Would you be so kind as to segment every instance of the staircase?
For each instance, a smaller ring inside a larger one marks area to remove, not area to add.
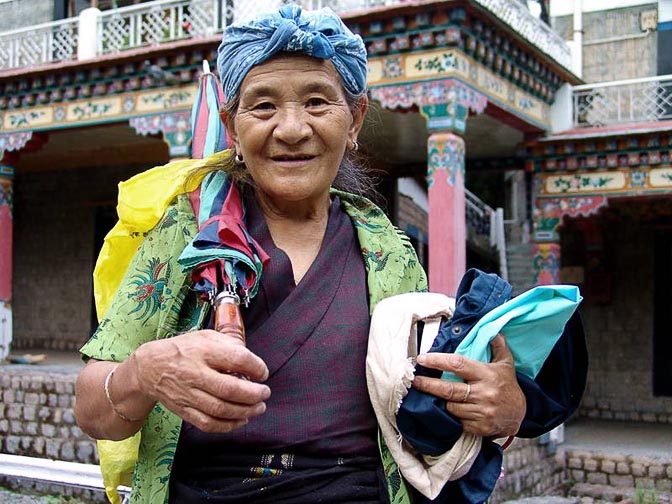
[[[533,262],[534,256],[533,244],[529,243],[511,245],[507,244],[506,257],[507,255],[508,276],[508,280],[512,285],[514,290],[514,294],[519,294],[535,286]]]

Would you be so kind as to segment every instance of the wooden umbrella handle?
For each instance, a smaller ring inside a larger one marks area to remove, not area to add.
[[[213,304],[214,310],[214,329],[222,334],[236,338],[244,345],[246,344],[245,332],[240,307],[240,298],[235,294],[224,291],[216,296]]]

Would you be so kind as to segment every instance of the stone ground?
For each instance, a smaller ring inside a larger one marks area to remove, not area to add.
[[[26,492],[17,492],[1,487],[0,488],[0,504],[87,504],[86,501],[75,499],[71,497],[49,496],[39,495]]]
[[[660,491],[611,486],[607,485],[598,485],[582,483],[578,483],[569,488],[559,488],[547,495],[523,498],[506,501],[502,504],[668,504],[672,503],[672,494]]]

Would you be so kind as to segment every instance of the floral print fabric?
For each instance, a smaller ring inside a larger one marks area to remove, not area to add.
[[[97,330],[81,350],[84,355],[100,360],[123,361],[139,346],[149,341],[169,337],[202,327],[208,306],[198,300],[191,288],[189,274],[183,273],[177,262],[179,255],[197,232],[195,218],[187,195],[179,195],[156,226],[146,234]],[[366,268],[371,310],[385,297],[401,293],[427,290],[426,276],[407,237],[393,226],[381,210],[364,198],[334,191],[340,197],[344,209],[354,223]],[[157,403],[143,427],[131,498],[131,502],[153,504],[166,502],[170,471],[180,433],[181,419]],[[381,458],[387,479],[391,504],[410,503],[410,497],[393,459],[381,439]]]

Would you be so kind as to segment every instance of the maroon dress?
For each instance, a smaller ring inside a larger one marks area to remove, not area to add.
[[[249,193],[245,198],[247,229],[271,258],[263,273],[259,292],[248,309],[243,310],[248,348],[266,362],[270,373],[267,383],[272,391],[265,413],[233,432],[222,434],[205,433],[184,422],[171,474],[170,503],[206,502],[225,503],[242,502],[268,503],[345,502],[377,503],[389,501],[380,463],[377,441],[377,425],[366,387],[365,364],[370,319],[365,269],[354,226],[336,197],[332,202],[325,236],[317,257],[299,284],[295,285],[291,264],[287,255],[274,245],[261,210]]]

